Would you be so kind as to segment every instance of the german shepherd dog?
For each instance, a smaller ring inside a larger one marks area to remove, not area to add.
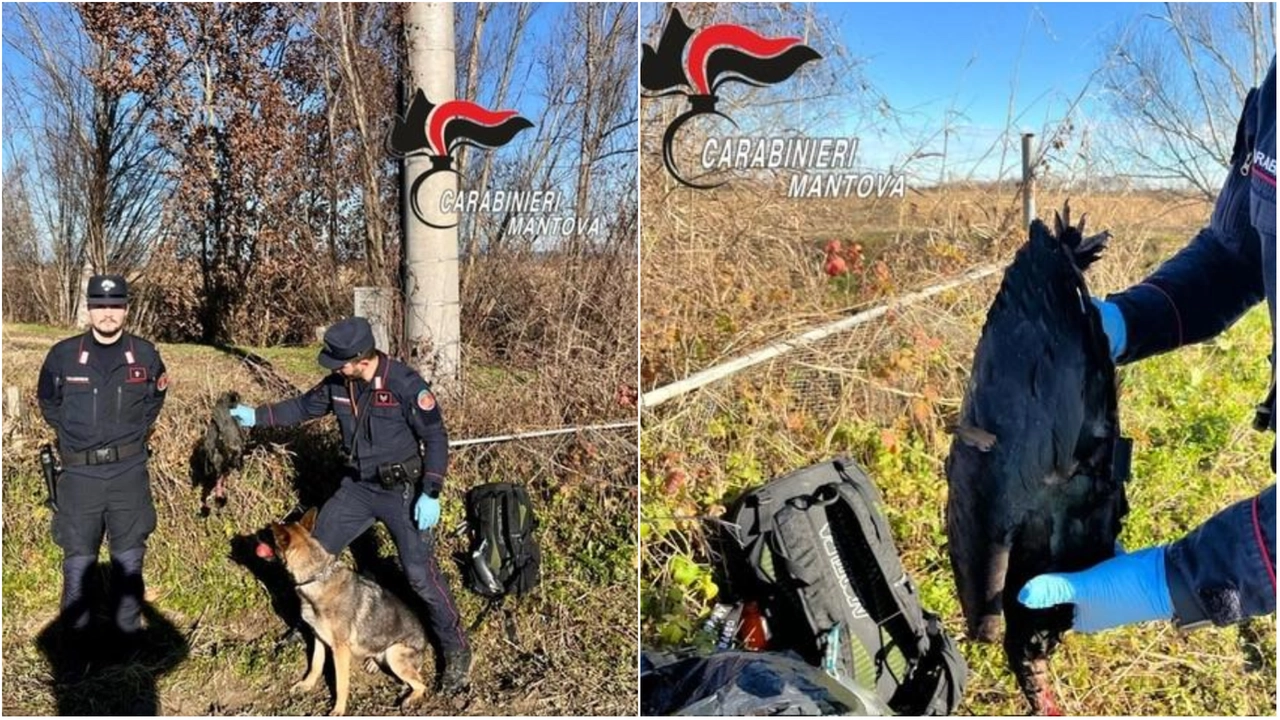
[[[387,668],[410,687],[400,704],[403,710],[422,700],[426,688],[419,672],[428,643],[421,624],[409,607],[396,596],[374,582],[354,572],[329,553],[310,535],[318,512],[313,507],[296,523],[272,523],[271,528],[279,556],[294,582],[301,601],[301,615],[314,631],[315,639],[308,672],[290,691],[297,693],[312,692],[323,671],[326,646],[331,650],[335,667],[336,701],[331,715],[345,715],[348,696],[351,658],[363,659],[366,671],[375,672],[379,666]]]

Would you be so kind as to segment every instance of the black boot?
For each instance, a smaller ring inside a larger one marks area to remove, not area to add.
[[[472,659],[470,649],[464,648],[457,650],[444,652],[444,669],[441,682],[441,693],[447,695],[457,694],[467,689],[470,684],[470,674]]]

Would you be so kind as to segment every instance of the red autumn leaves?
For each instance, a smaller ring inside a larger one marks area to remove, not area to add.
[[[865,268],[861,243],[851,243],[847,248],[838,240],[832,240],[826,244],[826,257],[823,268],[828,276],[834,278],[851,274],[861,274]]]

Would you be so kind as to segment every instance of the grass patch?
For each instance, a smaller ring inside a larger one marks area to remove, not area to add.
[[[924,605],[941,616],[952,635],[962,637],[963,622],[945,549],[946,480],[942,469],[951,438],[941,429],[958,407],[964,361],[976,338],[977,325],[949,336],[931,326],[919,330],[915,317],[903,317],[876,333],[909,337],[858,356],[859,362],[839,366],[833,401],[813,402],[817,384],[796,377],[809,356],[735,377],[663,407],[645,419],[641,445],[642,472],[641,573],[642,642],[647,646],[678,647],[695,642],[694,633],[716,596],[699,518],[720,514],[739,493],[773,476],[836,455],[850,455],[866,469],[881,490],[903,563],[919,587]],[[1176,540],[1236,500],[1250,497],[1275,481],[1268,464],[1273,436],[1252,431],[1250,424],[1268,375],[1269,320],[1265,306],[1256,308],[1219,339],[1122,369],[1122,424],[1136,442],[1123,543],[1133,549]],[[1275,618],[1267,617],[1233,628],[1181,633],[1165,622],[1089,636],[1072,633],[1051,665],[1063,709],[1070,715],[1276,714]],[[1026,710],[999,647],[960,642],[973,675],[960,712],[987,715],[1023,714]],[[980,323],[987,294],[970,301],[954,296],[945,314],[933,308],[920,314],[954,325]],[[936,348],[911,335],[917,331],[946,340]]]
[[[321,502],[337,468],[337,428],[330,418],[289,430],[255,431],[256,444],[242,471],[228,479],[229,503],[223,510],[201,518],[199,492],[190,482],[190,452],[204,431],[214,399],[224,390],[239,389],[250,404],[282,399],[260,386],[237,357],[204,345],[160,344],[173,383],[152,440],[156,452],[150,464],[159,525],[149,541],[146,569],[149,599],[185,646],[185,657],[165,667],[133,664],[55,691],[47,662],[35,638],[56,615],[61,586],[61,552],[49,537],[50,511],[42,507],[44,491],[35,456],[39,444],[53,436],[34,408],[35,371],[51,344],[69,331],[5,324],[5,384],[17,386],[24,402],[21,417],[5,417],[3,508],[3,710],[6,715],[54,714],[73,710],[112,714],[130,711],[131,696],[154,699],[161,714],[326,714],[332,701],[327,686],[304,698],[291,697],[286,690],[305,670],[306,648],[295,644],[276,649],[276,639],[287,630],[264,583],[232,557],[232,542],[283,516],[301,500]],[[437,556],[468,626],[480,616],[488,602],[464,589],[451,556],[466,551],[462,499],[467,487],[497,479],[525,482],[540,518],[544,568],[541,586],[528,596],[511,603],[520,643],[509,644],[498,612],[470,636],[476,656],[470,700],[460,707],[433,695],[420,711],[427,715],[504,714],[625,715],[635,712],[635,434],[614,433],[537,439],[506,446],[474,446],[453,451],[442,507]],[[349,710],[362,715],[397,714],[398,683],[384,675],[367,676],[356,667]],[[308,388],[322,376],[314,347],[252,348],[299,387]],[[461,399],[445,410],[452,436],[461,438],[493,430]],[[520,373],[481,368],[485,390],[517,397],[525,386]],[[379,524],[371,537],[377,568],[399,576],[394,546]],[[523,407],[538,428],[558,424],[558,419],[532,416],[538,405]],[[427,659],[423,677],[433,678],[434,660]]]
[[[301,387],[309,387],[321,378],[326,371],[317,361],[318,354],[323,346],[319,344],[304,346],[285,346],[250,349],[255,353],[268,360],[275,369],[283,373]]]

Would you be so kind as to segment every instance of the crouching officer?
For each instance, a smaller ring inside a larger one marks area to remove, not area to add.
[[[472,657],[454,599],[436,561],[432,528],[440,518],[439,496],[447,468],[447,436],[437,401],[426,382],[414,370],[378,351],[367,319],[353,316],[327,329],[318,363],[334,372],[300,397],[254,409],[240,404],[230,411],[242,426],[288,427],[333,412],[338,418],[347,465],[338,491],[321,509],[312,534],[328,552],[338,555],[378,519],[388,528],[411,586],[429,607],[429,620],[445,657],[440,689],[450,695],[467,687]]]
[[[123,331],[129,310],[126,280],[120,275],[94,275],[88,283],[87,298],[90,331],[58,342],[48,353],[38,378],[38,401],[45,421],[55,429],[63,471],[56,484],[56,509],[52,525],[53,540],[64,550],[62,606],[64,620],[75,635],[86,631],[91,616],[84,582],[96,561],[105,530],[113,570],[112,597],[115,630],[131,641],[139,630],[144,590],[143,568],[146,540],[156,525],[156,514],[149,485],[146,441],[163,406],[168,381],[162,357],[152,343]]]

